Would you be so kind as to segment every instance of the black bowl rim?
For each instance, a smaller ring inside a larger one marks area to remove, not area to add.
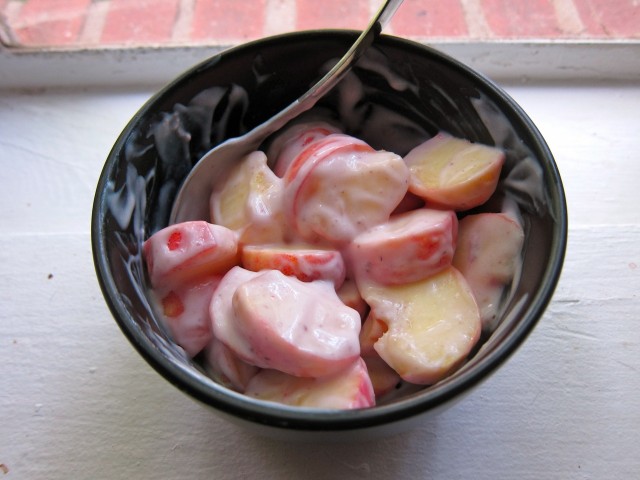
[[[568,219],[566,200],[559,171],[551,152],[539,131],[525,112],[508,94],[490,80],[452,57],[420,43],[388,35],[382,35],[378,42],[417,51],[422,55],[427,55],[481,84],[484,92],[498,105],[514,112],[533,138],[549,183],[555,186],[551,191],[551,205],[555,220],[551,250],[541,287],[532,298],[530,307],[523,313],[523,317],[505,339],[470,369],[441,384],[437,390],[410,396],[387,405],[357,410],[337,411],[296,408],[255,400],[225,388],[204,375],[171,362],[146,337],[144,333],[130,318],[110,273],[107,261],[104,232],[101,223],[106,208],[103,196],[108,180],[108,175],[116,154],[140,118],[174,85],[203,69],[208,68],[226,57],[240,54],[263,45],[300,39],[320,41],[337,36],[353,41],[359,32],[351,30],[312,30],[277,35],[250,42],[228,49],[197,64],[173,80],[149,99],[130,120],[109,153],[98,182],[92,211],[91,234],[93,260],[100,287],[109,309],[124,334],[145,360],[159,373],[178,388],[198,400],[222,412],[249,422],[286,429],[313,431],[336,431],[368,428],[408,419],[435,409],[467,391],[488,377],[516,351],[539,321],[552,297],[560,277],[567,243]]]

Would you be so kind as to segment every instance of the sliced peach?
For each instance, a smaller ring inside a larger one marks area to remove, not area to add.
[[[404,159],[411,172],[410,191],[430,203],[460,211],[467,210],[480,205],[487,201],[495,190],[505,158],[503,151],[497,148],[471,142],[440,132],[434,137],[411,150]]]
[[[369,307],[360,294],[357,287],[356,282],[352,279],[346,279],[340,288],[336,292],[338,296],[345,305],[357,311],[360,315],[361,319],[365,319],[369,309]]]
[[[361,283],[364,277],[370,277],[374,282],[390,285],[409,283],[429,277],[450,265],[455,250],[458,226],[456,214],[451,210],[438,210],[423,208],[394,216],[387,222],[373,227],[358,235],[349,246],[349,256],[357,281]]]
[[[396,388],[401,381],[401,379],[397,372],[390,367],[375,351],[374,354],[370,354],[362,357],[367,367],[376,398],[380,398]]]
[[[288,166],[285,172],[284,177],[285,186],[290,185],[295,189],[303,182],[308,174],[315,166],[318,162],[327,157],[341,151],[360,152],[374,152],[373,148],[363,141],[351,136],[337,133],[329,135],[311,143],[301,150]]]
[[[303,240],[310,242],[326,242],[339,248],[345,245],[361,232],[387,220],[407,192],[409,177],[409,172],[401,157],[390,152],[374,151],[370,147],[352,142],[339,135],[331,135],[311,146],[333,141],[344,145],[301,165],[297,171],[296,159],[291,165],[285,177],[284,204],[286,220]]]
[[[245,393],[253,398],[295,406],[326,409],[354,409],[371,407],[375,405],[375,394],[364,361],[359,358],[334,375],[318,378],[303,378],[290,375],[274,370],[263,370],[250,380]]]
[[[212,221],[237,232],[241,243],[266,243],[283,241],[283,221],[281,204],[282,188],[282,180],[275,175],[267,165],[267,157],[262,151],[256,151],[245,157],[230,173],[228,177],[215,188],[210,200],[210,206]]]
[[[253,272],[237,266],[229,270],[222,279],[214,292],[210,303],[210,307],[209,311],[212,324],[213,335],[230,349],[244,361],[250,363],[253,356],[251,346],[238,327],[233,309],[232,300],[234,294],[240,285],[262,274],[263,273]]]
[[[379,355],[374,348],[375,344],[388,329],[387,323],[381,319],[377,318],[374,311],[370,311],[363,324],[359,336],[361,351],[361,355],[367,366],[374,389],[377,398],[387,393],[399,384],[400,380],[398,373],[389,366]]]
[[[243,267],[252,271],[271,270],[278,270],[288,276],[293,276],[302,281],[326,280],[331,281],[336,289],[340,287],[344,281],[346,271],[344,261],[339,251],[302,246],[288,245],[258,245],[256,246],[246,246],[242,249],[241,260]]]
[[[165,325],[176,344],[183,348],[190,357],[197,355],[212,339],[211,321],[209,314],[209,305],[214,291],[222,277],[215,276],[200,282],[162,292],[153,291],[154,304],[163,324]]]
[[[210,276],[222,274],[238,262],[238,245],[236,235],[230,230],[222,226],[210,224],[204,221],[192,221],[169,226],[157,232],[143,243],[143,255],[145,259],[152,287],[164,290],[172,286],[177,286]]]
[[[424,207],[425,203],[424,199],[408,191],[405,196],[400,202],[392,213],[392,216],[403,213],[407,212]]]
[[[484,330],[492,330],[497,322],[499,310],[506,290],[518,273],[521,265],[521,253],[524,240],[524,233],[520,224],[508,215],[500,213],[484,213],[465,217],[459,222],[459,243],[452,263],[466,278],[474,294],[480,310]]]
[[[314,121],[294,124],[289,127],[278,135],[270,145],[266,153],[270,164],[272,163],[274,172],[277,176],[282,178],[291,163],[304,149],[317,140],[319,140],[333,133],[340,133],[340,130],[335,126],[323,121]]]
[[[214,337],[205,350],[205,366],[210,375],[216,380],[228,387],[240,392],[244,391],[251,378],[257,374],[260,369],[243,361],[219,340]]]
[[[363,322],[359,337],[361,352],[363,356],[376,354],[374,347],[375,344],[388,329],[388,325],[386,321],[376,316],[375,311],[370,311],[364,322]]]
[[[351,364],[360,354],[358,338],[361,322],[359,314],[354,310],[344,305],[337,296],[332,284],[326,281],[302,282],[294,277],[289,277],[276,270],[269,270],[238,286],[233,296],[232,302],[236,328],[250,347],[250,355],[247,361],[262,368],[276,369],[295,376],[318,377],[333,374]]]
[[[430,385],[437,382],[448,375],[463,363],[478,340],[481,332],[480,315],[472,292],[463,276],[452,266],[425,280],[399,286],[389,286],[369,285],[363,293],[376,317],[387,324],[388,329],[374,345],[374,349],[386,363],[390,366],[407,382]]]

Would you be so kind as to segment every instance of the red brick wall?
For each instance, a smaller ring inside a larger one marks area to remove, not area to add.
[[[2,38],[13,38],[25,45],[126,44],[134,43],[163,44],[174,42],[231,44],[285,31],[324,28],[363,28],[383,0],[91,0],[0,0],[0,11],[13,30],[4,34]],[[405,37],[421,39],[438,38],[460,39],[469,38],[501,39],[506,38],[640,38],[640,1],[633,0],[405,0],[387,31]]]

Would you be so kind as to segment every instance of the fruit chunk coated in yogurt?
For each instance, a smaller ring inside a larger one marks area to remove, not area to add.
[[[458,226],[458,219],[453,211],[422,208],[393,216],[389,221],[367,230],[354,238],[349,247],[349,259],[354,265],[355,278],[367,277],[381,284],[405,284],[432,276],[451,264],[456,245]]]
[[[401,157],[390,152],[376,151],[364,142],[343,134],[331,134],[304,147],[290,165],[285,174],[283,199],[286,219],[294,235],[307,242],[326,243],[340,247],[346,245],[359,233],[375,225],[385,222],[406,194],[409,183],[409,171]]]
[[[200,278],[224,273],[232,266],[237,263],[238,244],[236,235],[227,228],[202,221],[196,221],[169,226],[157,232],[143,244],[143,254],[146,261],[147,271],[152,287],[159,289],[165,289],[169,286],[184,285]]]
[[[351,364],[359,357],[360,351],[358,340],[361,323],[359,313],[340,302],[332,284],[323,281],[303,282],[294,277],[289,277],[276,270],[250,272],[235,266],[225,277],[214,294],[211,304],[211,313],[214,335],[246,362],[267,369],[275,369],[288,374],[301,377],[320,377],[337,373]]]
[[[256,152],[244,158],[212,192],[210,222],[192,222],[167,228],[216,232],[221,259],[205,272],[219,276],[211,290],[208,312],[211,329],[196,347],[181,343],[184,333],[169,331],[191,357],[202,351],[209,372],[224,385],[262,400],[314,408],[361,408],[373,406],[402,381],[423,385],[433,384],[448,376],[464,363],[480,338],[480,330],[494,324],[497,306],[517,273],[523,236],[519,223],[498,213],[479,218],[470,214],[459,220],[460,213],[483,204],[496,188],[505,155],[496,148],[476,144],[441,133],[411,151],[404,159],[391,152],[377,151],[363,141],[340,132],[334,124],[316,122],[289,127],[264,153]],[[153,290],[166,291],[168,285],[181,284],[184,298],[194,286],[189,275],[171,275],[179,263],[198,269],[198,262],[170,260],[169,234],[160,232],[145,242],[145,257]],[[509,239],[506,246],[495,240],[500,231]],[[207,248],[194,244],[194,253]],[[502,266],[493,271],[494,261]]]

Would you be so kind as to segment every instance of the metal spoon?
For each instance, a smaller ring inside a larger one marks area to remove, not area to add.
[[[332,69],[309,90],[283,110],[271,118],[240,137],[229,139],[210,150],[199,160],[185,179],[176,196],[170,216],[170,224],[191,220],[209,219],[209,200],[215,180],[235,162],[258,148],[263,141],[295,118],[312,107],[342,79],[364,52],[380,34],[383,28],[393,16],[403,0],[386,0],[377,13],[349,50]]]

